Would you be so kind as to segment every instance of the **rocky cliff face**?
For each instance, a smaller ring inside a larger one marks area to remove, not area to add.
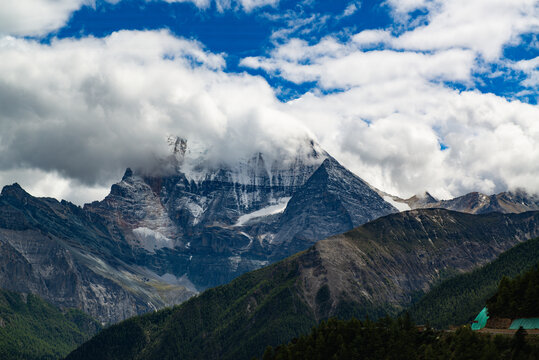
[[[308,141],[299,148],[294,156],[280,159],[268,159],[261,153],[232,164],[210,164],[192,154],[186,142],[177,139],[172,143],[174,152],[158,173],[149,174],[128,169],[120,182],[112,186],[110,194],[102,201],[78,207],[70,203],[32,197],[17,185],[5,187],[0,198],[0,232],[3,258],[0,262],[0,285],[11,290],[33,292],[59,306],[81,308],[104,322],[115,322],[133,315],[181,302],[202,289],[226,283],[241,274],[261,267],[307,248],[322,238],[342,232],[380,216],[397,211],[359,178],[345,169],[314,143]]]
[[[309,247],[318,240],[347,230],[383,215],[397,211],[359,178],[345,169],[313,142],[307,142],[297,150],[296,155],[289,158],[269,160],[262,154],[257,154],[248,159],[232,164],[208,165],[193,155],[189,156],[189,147],[186,141],[175,143],[176,154],[173,159],[174,170],[163,176],[155,177],[128,170],[120,183],[113,185],[109,196],[103,201],[86,205],[84,210],[104,217],[110,225],[121,229],[136,258],[136,262],[161,275],[166,274],[194,285],[199,290],[228,282],[244,272],[256,269]]]
[[[99,216],[85,212],[75,205],[46,198],[40,199],[31,196],[16,184],[4,188],[0,196],[0,287],[8,290],[37,294],[59,307],[79,308],[105,323],[114,322],[187,299],[195,293],[181,286],[171,285],[149,271],[123,261],[132,258],[131,251],[125,243],[120,229],[108,225]]]
[[[166,310],[141,319],[135,318],[104,331],[69,356],[68,360],[97,358],[118,359],[162,359],[185,358],[212,359],[250,359],[254,356],[260,357],[266,345],[276,346],[306,332],[320,320],[332,316],[344,318],[371,316],[371,318],[398,313],[411,302],[414,294],[427,290],[433,283],[453,273],[467,271],[495,258],[502,252],[518,243],[539,235],[539,212],[506,215],[497,213],[473,215],[440,209],[424,209],[389,215],[342,234],[318,242],[309,249],[263,269],[243,275],[227,285],[209,290],[174,309]],[[125,334],[140,334],[137,342],[125,341]],[[121,349],[117,344],[125,344]]]

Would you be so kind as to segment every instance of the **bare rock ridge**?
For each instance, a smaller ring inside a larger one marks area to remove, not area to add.
[[[121,181],[111,187],[110,194],[102,201],[79,207],[64,201],[32,197],[16,184],[4,188],[0,197],[0,250],[4,256],[0,269],[0,286],[13,290],[34,293],[59,306],[80,308],[104,322],[115,322],[131,316],[183,301],[203,289],[228,282],[242,273],[256,269],[309,247],[322,238],[342,232],[380,216],[397,211],[360,179],[345,169],[313,142],[308,142],[290,159],[269,160],[260,153],[236,164],[205,167],[189,158],[191,150],[185,141],[174,142],[174,152],[167,172],[158,176],[127,169]]]
[[[403,210],[419,209],[424,208],[441,208],[474,214],[482,214],[491,212],[510,213],[520,213],[528,211],[535,211],[539,210],[539,195],[529,194],[523,190],[516,190],[490,195],[477,192],[473,192],[448,200],[438,200],[426,191],[424,194],[414,196],[408,199],[404,199],[378,191],[385,199]]]
[[[122,257],[128,259],[129,249],[124,244],[120,229],[112,227],[107,228],[99,216],[85,212],[80,208],[70,203],[48,198],[39,199],[31,196],[18,185],[14,184],[3,188],[0,199],[0,287],[14,291],[37,294],[52,303],[62,307],[79,308],[97,318],[104,323],[116,322],[131,316],[177,303],[190,297],[195,293],[181,286],[172,286],[161,280],[157,275],[137,266],[133,262],[129,265],[121,260]]]
[[[539,235],[539,212],[512,214],[493,213],[474,215],[441,209],[420,209],[385,216],[345,233],[318,242],[307,250],[272,265],[237,278],[227,285],[211,289],[173,309],[169,309],[141,318],[134,318],[105,330],[68,356],[67,360],[100,358],[117,359],[172,359],[176,358],[219,359],[249,359],[260,356],[267,345],[276,346],[309,331],[319,320],[334,316],[345,318],[368,316],[374,318],[387,314],[395,315],[410,304],[416,294],[428,290],[432,284],[452,274],[469,270],[494,259],[504,251],[523,241]],[[136,342],[126,341],[124,334],[140,334]]]

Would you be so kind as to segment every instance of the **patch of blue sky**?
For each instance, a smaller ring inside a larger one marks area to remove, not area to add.
[[[514,61],[527,60],[535,58],[539,56],[539,41],[537,33],[528,33],[520,36],[517,44],[509,44],[504,47],[503,52],[503,58]]]
[[[389,7],[385,2],[372,0],[337,0],[327,1],[305,0],[301,1],[281,0],[276,6],[265,6],[244,12],[236,6],[221,12],[213,1],[208,9],[199,9],[192,2],[168,3],[164,1],[122,0],[115,4],[102,0],[96,0],[95,6],[84,6],[73,14],[66,26],[39,40],[46,43],[55,37],[60,38],[72,37],[79,38],[88,36],[103,37],[120,30],[148,30],[167,29],[177,36],[197,40],[213,53],[224,53],[227,64],[225,70],[231,72],[246,72],[264,77],[276,90],[278,98],[284,101],[296,98],[309,91],[319,90],[315,81],[297,84],[260,70],[248,69],[239,65],[241,59],[250,56],[267,56],[276,45],[284,43],[294,37],[315,44],[325,37],[332,36],[344,43],[354,34],[366,29],[386,29],[397,35],[415,27],[425,25],[428,20],[428,11],[422,7],[409,14],[403,23],[394,22]],[[539,42],[535,33],[521,35],[519,44],[505,46],[502,60],[492,64],[479,64],[482,69],[473,74],[474,83],[444,83],[444,85],[461,91],[474,89],[535,104],[537,100],[536,91],[527,91],[522,85],[525,75],[516,71],[505,63],[539,57]],[[366,51],[386,49],[386,44],[378,43],[362,49]],[[329,92],[338,92],[344,89],[330,89]]]

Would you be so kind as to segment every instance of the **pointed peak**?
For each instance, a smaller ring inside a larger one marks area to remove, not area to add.
[[[437,202],[439,201],[427,191],[425,191],[422,196],[424,200],[428,203],[432,203]]]
[[[3,187],[1,194],[1,196],[14,196],[29,195],[18,183],[14,183],[11,185],[7,185]]]
[[[131,168],[128,167],[125,171],[125,172],[122,178],[122,181],[124,181],[129,178],[133,176],[133,172]]]

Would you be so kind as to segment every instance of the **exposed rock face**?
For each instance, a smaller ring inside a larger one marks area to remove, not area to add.
[[[31,196],[16,184],[4,188],[0,197],[0,287],[14,291],[35,293],[57,306],[80,308],[105,323],[116,322],[131,316],[180,302],[195,294],[183,287],[170,285],[151,272],[123,262],[122,258],[129,259],[131,250],[125,243],[119,229],[106,226],[102,218],[94,214],[84,212],[81,208],[66,202],[59,202],[53,199],[38,199]],[[161,294],[155,288],[162,289]]]
[[[366,183],[358,177],[343,167],[334,158],[327,158],[306,183],[291,198],[285,211],[279,220],[278,231],[272,240],[277,258],[282,258],[307,248],[314,243],[313,241],[344,232],[382,216],[395,212],[395,208],[385,201]]]
[[[469,270],[497,257],[503,251],[522,241],[539,235],[539,211],[520,214],[495,214],[473,215],[440,209],[424,209],[389,215],[342,234],[318,242],[309,249],[263,269],[240,277],[227,285],[209,290],[176,308],[151,315],[143,319],[133,319],[105,330],[68,356],[69,360],[98,358],[119,359],[161,359],[184,358],[217,359],[250,359],[255,356],[260,357],[265,346],[284,343],[306,332],[320,320],[333,316],[345,318],[370,316],[371,318],[398,313],[409,304],[414,293],[426,290],[435,282],[451,273]],[[123,336],[127,334],[141,334],[139,343],[128,342],[121,353],[116,352],[116,343],[126,343]]]
[[[166,176],[152,177],[127,171],[122,181],[112,187],[110,194],[105,200],[84,206],[86,211],[105,217],[109,224],[121,228],[139,263],[160,274],[167,273],[187,279],[200,290],[228,282],[244,272],[256,269],[309,247],[320,239],[345,231],[378,217],[397,211],[359,178],[344,168],[314,143],[308,141],[292,159],[266,160],[262,153],[232,166],[224,164],[215,168],[207,168],[192,163],[186,164],[185,154],[189,149],[185,142],[178,158],[175,171]]]
[[[110,194],[102,201],[88,204],[81,208],[67,202],[33,198],[17,185],[5,187],[0,198],[0,252],[4,255],[0,261],[0,285],[12,290],[33,292],[57,305],[80,308],[105,322],[115,322],[130,316],[183,301],[200,290],[228,282],[242,273],[253,270],[307,248],[322,238],[345,231],[378,217],[397,211],[359,178],[346,170],[313,142],[306,142],[293,157],[269,160],[260,154],[234,164],[210,164],[197,160],[184,140],[171,141],[174,153],[164,164],[159,176],[128,169],[120,182],[112,186]]]
[[[348,301],[355,302],[380,314],[391,309],[401,310],[411,302],[413,293],[427,291],[432,283],[452,273],[468,271],[491,260],[518,243],[539,236],[539,212],[503,215],[497,212],[478,216],[438,209],[410,211],[381,218],[351,231],[319,242],[310,251],[310,257],[318,259],[316,266],[306,266],[304,280],[307,297],[311,303],[321,285],[328,285],[332,297],[330,310],[326,312],[316,309],[322,317],[338,314],[342,303]]]

